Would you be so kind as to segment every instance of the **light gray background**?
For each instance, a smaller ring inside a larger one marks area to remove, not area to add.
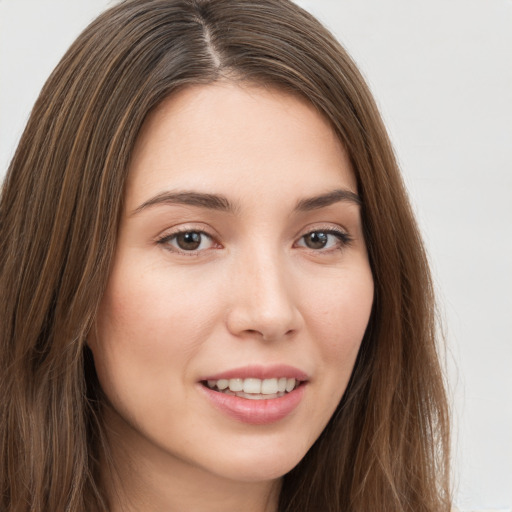
[[[512,0],[312,0],[299,2],[326,23],[352,54],[369,82],[387,123],[429,250],[448,341],[448,366],[454,417],[454,470],[457,504],[461,510],[512,510],[512,77]],[[0,0],[0,179],[6,169],[31,108],[44,81],[72,41],[93,17],[113,2],[103,0]]]

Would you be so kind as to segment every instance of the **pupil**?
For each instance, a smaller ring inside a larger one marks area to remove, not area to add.
[[[201,234],[197,232],[187,232],[185,233],[180,233],[177,237],[177,242],[179,247],[184,250],[195,250],[200,246],[201,242]]]
[[[328,239],[328,234],[321,232],[314,232],[306,235],[305,240],[306,244],[309,248],[316,249],[320,249],[324,247],[327,243]]]

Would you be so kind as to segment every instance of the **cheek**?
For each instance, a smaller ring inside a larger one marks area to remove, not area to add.
[[[372,307],[374,291],[373,279],[369,268],[364,268],[359,272],[355,272],[343,279],[334,280],[337,284],[336,288],[331,288],[328,293],[318,293],[310,297],[309,304],[309,318],[315,330],[314,337],[319,341],[325,366],[335,367],[345,375],[350,374],[352,369],[368,323]]]
[[[133,379],[143,380],[148,373],[154,376],[166,373],[173,367],[185,368],[189,359],[196,353],[215,320],[217,313],[215,309],[215,291],[202,287],[187,286],[190,282],[184,283],[180,282],[180,276],[170,276],[158,269],[137,274],[126,271],[126,265],[118,265],[123,270],[112,273],[105,295],[101,302],[96,322],[95,336],[91,339],[89,344],[93,352],[98,373],[102,381]]]
[[[170,275],[162,270],[152,269],[132,278],[129,272],[120,272],[112,274],[107,290],[100,307],[99,324],[112,334],[121,333],[126,337],[142,344],[157,341],[164,337],[169,341],[175,334],[192,327],[197,327],[193,320],[192,313],[204,310],[205,299],[204,287],[200,294],[196,292],[199,288],[190,283],[180,283],[180,276]]]
[[[145,273],[136,278],[125,272],[113,272],[97,316],[95,334],[89,344],[92,351],[99,381],[106,396],[116,411],[132,425],[142,428],[141,418],[146,418],[150,423],[159,424],[160,416],[172,394],[180,390],[187,377],[187,369],[200,344],[201,330],[190,317],[194,302],[193,294],[183,294],[175,293],[164,276]]]

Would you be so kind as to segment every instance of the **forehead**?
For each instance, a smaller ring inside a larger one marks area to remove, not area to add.
[[[134,149],[128,176],[127,202],[132,204],[143,201],[149,195],[169,190],[194,190],[224,194],[235,191],[243,196],[269,192],[270,188],[280,191],[280,198],[287,194],[308,196],[341,187],[357,192],[356,182],[346,151],[327,120],[307,101],[296,95],[253,85],[241,85],[230,82],[218,82],[210,85],[196,85],[185,88],[167,98],[148,116],[142,128]]]

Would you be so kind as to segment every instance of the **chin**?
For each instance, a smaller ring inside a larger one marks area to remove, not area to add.
[[[252,482],[276,480],[282,477],[290,471],[300,462],[307,452],[310,446],[304,446],[303,442],[299,446],[295,445],[293,439],[286,439],[278,446],[270,444],[266,447],[262,447],[260,443],[254,443],[253,447],[248,449],[234,448],[223,457],[218,457],[216,461],[216,472],[229,479],[247,482]]]

